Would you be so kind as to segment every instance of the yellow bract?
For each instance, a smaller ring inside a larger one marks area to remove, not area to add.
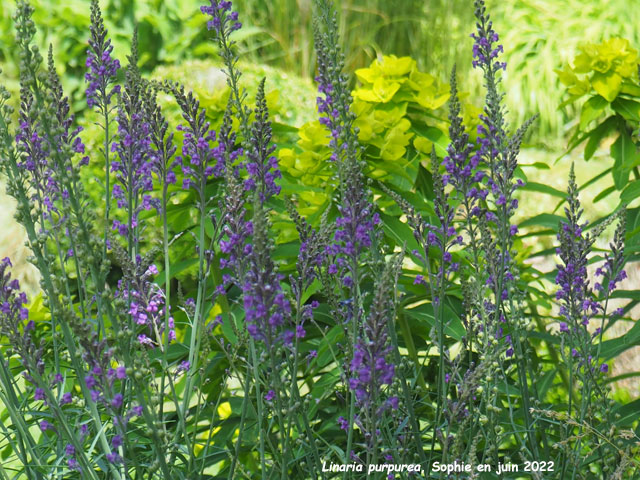
[[[637,83],[637,76],[638,51],[632,48],[628,40],[620,38],[611,38],[599,44],[585,43],[579,47],[580,53],[575,57],[572,69],[568,64],[561,70],[556,70],[560,80],[568,89],[568,93],[577,97],[588,94],[592,89],[609,102],[613,101],[622,90],[625,83]],[[587,75],[587,78],[581,78],[577,75]]]

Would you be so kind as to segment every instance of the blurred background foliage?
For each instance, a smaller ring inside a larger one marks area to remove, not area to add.
[[[529,140],[543,146],[557,147],[566,129],[574,124],[576,110],[569,106],[559,115],[557,110],[563,99],[563,90],[554,70],[575,56],[582,42],[598,42],[613,36],[627,38],[633,46],[640,44],[640,9],[629,8],[629,0],[609,0],[604,9],[602,2],[577,0],[524,0],[516,1],[488,0],[488,4],[498,32],[502,32],[508,69],[504,84],[507,91],[507,105],[517,125],[537,112],[541,117],[532,130]],[[415,59],[418,68],[446,82],[452,66],[457,64],[463,89],[473,93],[480,92],[482,78],[475,72],[470,74],[470,43],[466,40],[473,27],[472,0],[345,0],[337,2],[347,67],[351,73],[385,54],[408,55]],[[187,59],[217,59],[217,54],[198,12],[201,0],[106,0],[101,2],[118,57],[125,59],[134,24],[138,22],[142,56],[142,70],[148,72],[160,65],[177,63]],[[242,14],[244,25],[237,38],[241,46],[242,58],[279,68],[303,78],[313,78],[315,66],[312,39],[311,0],[236,0],[237,8]],[[83,0],[34,0],[36,22],[43,32],[40,41],[43,47],[52,41],[57,57],[58,69],[67,82],[65,86],[76,102],[80,101],[89,17],[88,3]],[[11,17],[14,7],[13,0],[0,0],[0,66],[15,78],[15,54]]]

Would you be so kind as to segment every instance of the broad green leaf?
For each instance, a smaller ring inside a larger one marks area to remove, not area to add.
[[[384,230],[387,236],[394,240],[396,245],[402,247],[404,244],[409,251],[420,248],[411,230],[408,225],[402,222],[398,218],[383,214],[382,213],[381,218]]]
[[[464,326],[460,320],[449,308],[445,306],[445,320],[447,323],[444,332],[446,335],[456,340],[460,341],[466,332]],[[434,318],[432,304],[425,304],[409,309],[404,309],[404,311],[408,316],[418,320],[425,321],[431,328],[436,327],[436,322]]]
[[[580,130],[584,130],[589,123],[599,117],[609,103],[606,99],[599,95],[589,98],[584,104],[581,111],[580,122]]]
[[[607,360],[615,357],[632,347],[640,344],[640,322],[636,322],[633,327],[620,337],[613,339],[604,341],[601,345],[600,355],[603,359]]]
[[[636,122],[640,120],[640,104],[636,101],[620,97],[617,97],[611,105],[614,111],[618,113],[627,120]]]
[[[178,274],[192,266],[198,263],[198,258],[192,258],[180,262],[172,263],[170,267],[170,278],[174,278]],[[156,276],[155,282],[160,286],[163,286],[165,282],[165,277],[164,270],[161,270]]]
[[[593,155],[599,146],[602,140],[614,130],[617,124],[616,116],[613,116],[608,118],[586,135],[589,139],[585,147],[584,156],[585,161],[588,161]]]
[[[635,166],[640,164],[640,155],[637,148],[629,134],[623,131],[611,147],[610,152],[615,161],[612,173],[615,185],[618,190],[622,190],[627,185],[630,170]]]
[[[621,93],[630,95],[636,97],[640,97],[640,86],[636,85],[636,84],[624,82],[621,89]]]
[[[640,398],[633,401],[624,405],[616,406],[612,411],[616,419],[614,422],[616,425],[624,427],[631,426],[640,418]]]
[[[520,166],[524,168],[529,167],[531,167],[540,170],[550,170],[551,168],[547,163],[541,162],[535,162],[531,164],[524,164]]]
[[[557,367],[543,374],[542,378],[537,381],[536,384],[538,392],[540,398],[545,398],[546,394],[550,388],[553,384],[553,381],[556,376],[558,372]]]

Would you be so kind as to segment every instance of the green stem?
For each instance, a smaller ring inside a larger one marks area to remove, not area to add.
[[[251,337],[249,338],[250,344],[250,348],[253,367],[253,371],[256,395],[257,411],[260,428],[259,450],[261,467],[261,476],[262,480],[266,480],[267,470],[266,470],[265,447],[265,439],[266,433],[264,429],[263,412],[263,400],[261,394],[258,361],[254,341]]]

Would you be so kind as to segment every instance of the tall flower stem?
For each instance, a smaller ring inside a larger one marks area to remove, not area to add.
[[[200,206],[199,254],[198,259],[199,270],[198,271],[198,286],[196,304],[194,316],[192,323],[189,348],[189,369],[187,375],[182,411],[183,415],[186,417],[191,397],[191,393],[194,377],[198,369],[199,351],[201,324],[203,320],[202,310],[202,306],[204,299],[207,275],[205,275],[204,255],[205,251],[205,224],[206,220],[205,197],[205,184],[201,185]]]
[[[254,383],[257,411],[259,426],[259,450],[261,469],[261,476],[262,480],[267,480],[267,472],[265,450],[265,440],[266,434],[263,417],[264,408],[260,385],[259,364],[256,351],[254,339],[249,335],[250,351],[253,369]]]

